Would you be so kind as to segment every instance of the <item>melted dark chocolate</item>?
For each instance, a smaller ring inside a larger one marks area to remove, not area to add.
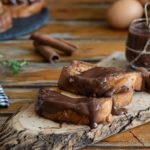
[[[63,80],[64,79],[60,80],[59,85],[61,89],[66,90],[67,90],[74,93],[83,95],[87,96],[96,97],[100,97],[107,96],[111,97],[115,92],[115,90],[110,88],[108,84],[107,77],[116,76],[125,72],[120,69],[112,67],[105,68],[103,67],[95,67],[91,69],[82,73],[81,74],[68,77],[67,76],[65,73],[62,76],[63,76],[68,79],[68,81],[66,80],[63,81]]]
[[[112,110],[111,114],[114,115],[118,115],[116,116],[126,114],[127,112],[126,108],[118,108],[116,105],[115,107],[114,100],[113,98],[113,103]]]
[[[92,68],[86,71],[81,73],[80,76],[90,78],[95,78],[99,79],[104,78],[108,76],[114,76],[119,73],[121,73],[124,71],[120,69],[115,67],[95,67],[93,68]]]
[[[67,96],[61,94],[55,91],[52,91],[48,89],[41,89],[39,93],[38,98],[36,105],[36,112],[40,115],[41,115],[43,111],[50,114],[54,114],[58,112],[60,112],[66,110],[70,110],[74,111],[79,114],[82,115],[88,116],[89,118],[90,126],[91,128],[95,128],[97,124],[95,120],[96,118],[96,114],[95,114],[100,108],[97,103],[95,99],[93,98],[71,98]]]
[[[122,115],[127,113],[127,110],[124,108],[118,108],[115,106],[113,106],[112,109],[112,115]]]

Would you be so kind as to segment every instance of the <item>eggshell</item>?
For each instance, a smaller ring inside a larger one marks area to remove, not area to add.
[[[143,11],[144,11],[142,6],[140,2],[136,0],[120,0],[116,2],[108,9],[107,15],[106,17],[109,24],[113,27],[119,29],[124,29],[126,28],[130,25],[131,21],[137,18],[138,18],[142,17],[143,13]]]

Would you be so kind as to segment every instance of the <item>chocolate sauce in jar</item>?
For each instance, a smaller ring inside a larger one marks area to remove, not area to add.
[[[144,19],[135,19],[131,24],[129,28],[128,37],[126,47],[126,57],[131,66],[131,67],[135,68],[140,67],[144,67],[150,70],[150,44],[149,46],[148,41],[150,38],[150,30],[147,26],[146,24],[146,20]],[[142,52],[146,46],[147,43],[148,45],[146,49],[146,53],[144,53]]]

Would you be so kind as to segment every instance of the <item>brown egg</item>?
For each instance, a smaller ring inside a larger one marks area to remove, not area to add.
[[[137,0],[143,5],[147,2],[149,1],[150,2],[149,0]]]
[[[106,17],[109,24],[113,27],[119,29],[124,29],[128,27],[130,25],[131,21],[137,18],[138,18],[142,17],[143,13],[143,8],[139,1],[135,0],[120,0],[116,2],[108,9],[107,15]]]

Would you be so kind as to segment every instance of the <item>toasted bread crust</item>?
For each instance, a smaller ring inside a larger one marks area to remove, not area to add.
[[[109,92],[110,94],[110,90],[112,90],[112,94],[118,94],[116,93],[126,92],[122,90],[124,89],[125,90],[124,86],[125,88],[126,86],[126,91],[128,88],[128,91],[132,89],[137,91],[141,90],[142,86],[142,78],[141,73],[137,72],[126,72],[118,71],[118,69],[116,73],[114,68],[104,68],[100,69],[103,70],[106,72],[111,69],[114,70],[114,75],[113,73],[109,75],[106,74],[106,76],[102,77],[99,79],[95,78],[91,78],[83,77],[82,75],[83,73],[88,71],[94,69],[96,66],[92,64],[82,62],[82,65],[80,64],[81,62],[75,61],[77,62],[74,62],[68,66],[64,67],[61,73],[59,80],[58,85],[61,89],[77,94],[88,96],[92,96],[101,97],[107,95],[106,93]]]
[[[60,78],[58,83],[59,89],[53,90],[61,94],[56,99],[56,95],[50,92],[49,98],[44,97],[37,100],[40,104],[37,108],[37,112],[42,116],[51,120],[62,123],[63,122],[76,124],[87,125],[91,125],[91,118],[94,118],[94,122],[97,124],[107,122],[112,122],[112,115],[118,115],[124,113],[124,109],[121,108],[129,104],[132,100],[132,95],[133,97],[134,90],[141,90],[142,84],[142,77],[141,73],[137,72],[128,72],[124,71],[114,68],[96,68],[96,66],[92,64],[78,61],[74,61],[71,65],[64,67],[61,73]],[[101,71],[97,75],[93,77],[93,75],[89,74],[88,70],[94,70],[98,69]],[[106,87],[107,92],[102,95],[97,96],[103,86]],[[96,86],[96,95],[89,93],[92,95],[85,95],[93,90]],[[92,105],[92,111],[94,107],[94,113],[91,113],[89,106]],[[99,82],[101,83],[101,79],[103,84],[102,86],[98,86]],[[72,102],[76,99],[77,100],[81,100],[76,103]],[[89,103],[91,98],[95,102]],[[74,78],[74,82],[69,80]],[[85,100],[83,104],[82,102],[83,98]],[[97,76],[102,78],[96,78]],[[65,95],[67,97],[61,97]],[[58,107],[60,108],[55,108]]]
[[[110,122],[112,117],[111,113],[112,109],[112,98],[106,98],[92,99],[95,101],[96,105],[94,105],[95,109],[95,114],[92,115],[91,112],[89,115],[81,113],[80,110],[76,111],[73,106],[74,104],[74,100],[81,98],[83,99],[87,97],[81,97],[70,94],[63,91],[61,91],[58,89],[52,90],[47,89],[43,89],[41,90],[45,92],[41,92],[43,93],[47,92],[46,93],[50,95],[46,96],[44,93],[41,98],[41,93],[40,91],[36,105],[36,110],[38,114],[44,117],[52,120],[58,122],[65,122],[77,124],[89,125],[91,120],[90,118],[92,117],[95,118],[95,123],[100,124],[98,123],[106,122]],[[64,98],[67,99],[67,103],[65,103],[67,106],[62,105],[63,101],[64,100],[60,98],[56,99],[55,98],[56,91],[62,95],[66,97]],[[75,106],[83,109],[87,108],[83,106],[81,102],[77,102],[79,103]],[[60,108],[56,108],[56,106],[54,111],[52,111],[55,102],[58,103],[54,106],[58,105],[57,106]],[[88,97],[87,99],[84,105],[88,105],[86,103],[89,103]],[[91,102],[90,106],[92,104]],[[68,103],[69,101],[69,105]]]
[[[95,116],[96,117],[95,120],[97,124],[107,122],[111,122],[112,120],[112,109],[114,104],[116,108],[121,108],[125,106],[131,102],[133,94],[133,91],[130,91],[126,93],[115,94],[113,97],[101,98],[97,98],[96,101],[98,105],[99,109],[97,109]],[[52,109],[53,105],[48,105],[48,102],[45,106],[44,101],[46,100],[42,99],[38,99],[36,105],[38,105],[38,109],[35,110],[39,113],[38,114],[48,119],[58,122],[62,123],[63,122],[77,124],[84,125],[88,125],[90,124],[90,120],[89,116],[78,113],[72,109],[67,109],[59,111],[57,111],[54,113],[52,113],[48,112],[46,107],[49,106],[48,107],[48,109]],[[54,91],[58,92],[63,95],[71,98],[84,98],[74,94],[57,89],[49,89],[50,91]],[[38,103],[43,104],[39,106]],[[61,99],[58,100],[61,102]]]

